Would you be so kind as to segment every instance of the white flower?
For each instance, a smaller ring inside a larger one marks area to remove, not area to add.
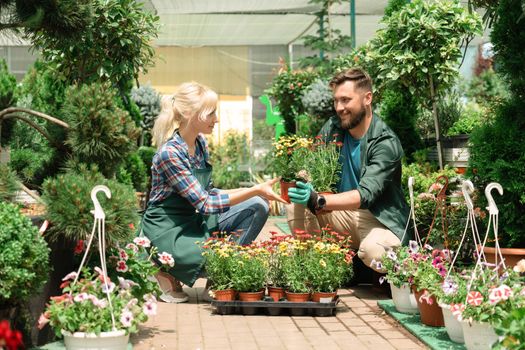
[[[125,279],[122,277],[118,276],[119,285],[121,289],[129,289],[133,287],[134,286],[138,285],[138,284],[131,280]]]
[[[120,320],[120,321],[123,326],[127,328],[131,326],[134,319],[132,312],[127,309],[124,309],[121,315]]]
[[[134,253],[138,252],[139,248],[137,247],[138,246],[132,243],[128,243],[126,246],[126,249],[131,249]]]
[[[63,281],[69,280],[73,280],[78,276],[77,272],[73,271],[74,272],[71,272],[65,276],[62,280]]]
[[[112,293],[116,286],[115,284],[115,283],[111,282],[107,283],[107,287],[106,288],[106,283],[102,283],[102,291],[105,293]]]
[[[151,245],[151,243],[149,239],[145,237],[137,237],[132,241],[139,246],[146,248],[150,247]]]
[[[143,296],[143,299],[147,302],[156,302],[157,300],[154,294],[148,293]]]
[[[170,254],[166,252],[163,252],[159,254],[158,257],[161,263],[165,265],[169,265],[171,267],[175,266],[174,265],[174,260],[171,254]]]
[[[390,250],[387,252],[387,256],[390,260],[397,261],[397,257],[396,253],[392,250]]]
[[[156,315],[157,313],[157,303],[153,301],[148,301],[144,304],[143,308],[143,312],[148,316]]]
[[[419,250],[419,246],[416,240],[411,240],[410,239],[409,244],[410,253],[415,253]]]
[[[138,299],[136,298],[132,298],[134,299],[129,300],[126,306],[126,309],[129,309],[136,305],[137,305],[138,301]]]
[[[513,270],[518,273],[525,273],[525,259],[521,259],[514,267]]]
[[[91,298],[92,297],[88,294],[84,292],[79,294],[78,294],[74,297],[74,301],[77,302],[82,302]]]

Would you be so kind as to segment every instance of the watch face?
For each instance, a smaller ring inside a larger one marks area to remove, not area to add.
[[[319,196],[317,201],[317,205],[319,209],[320,209],[324,208],[326,204],[326,200],[325,197],[321,196]]]

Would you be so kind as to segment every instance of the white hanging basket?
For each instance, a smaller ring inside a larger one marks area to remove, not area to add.
[[[463,343],[465,342],[464,338],[463,329],[461,324],[453,314],[452,314],[450,305],[440,303],[439,305],[442,309],[446,330],[449,337],[453,342],[459,343]]]
[[[488,350],[492,348],[492,344],[498,341],[498,337],[491,325],[487,323],[482,323],[474,321],[470,324],[470,323],[466,321],[461,321],[465,342],[466,350]]]
[[[401,288],[394,286],[394,284],[390,283],[391,290],[392,294],[392,297],[396,310],[403,313],[417,314],[419,311],[417,306],[417,302],[414,295],[411,291],[410,287],[406,285],[402,285]]]
[[[62,330],[62,332],[66,349],[71,350],[126,350],[128,346],[129,336],[124,330],[119,330],[106,332],[102,332],[98,335],[94,333],[90,333],[78,332],[72,333]]]

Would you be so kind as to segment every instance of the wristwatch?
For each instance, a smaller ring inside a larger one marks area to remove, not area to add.
[[[322,195],[318,195],[316,207],[316,211],[317,211],[323,210],[326,205],[326,200],[324,196]]]

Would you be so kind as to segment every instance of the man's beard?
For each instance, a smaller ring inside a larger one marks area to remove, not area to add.
[[[355,118],[352,119],[347,121],[342,121],[341,124],[342,129],[346,130],[350,130],[355,128],[356,127],[362,122],[366,115],[366,110],[364,106],[365,105],[363,105],[360,111],[355,114]]]

